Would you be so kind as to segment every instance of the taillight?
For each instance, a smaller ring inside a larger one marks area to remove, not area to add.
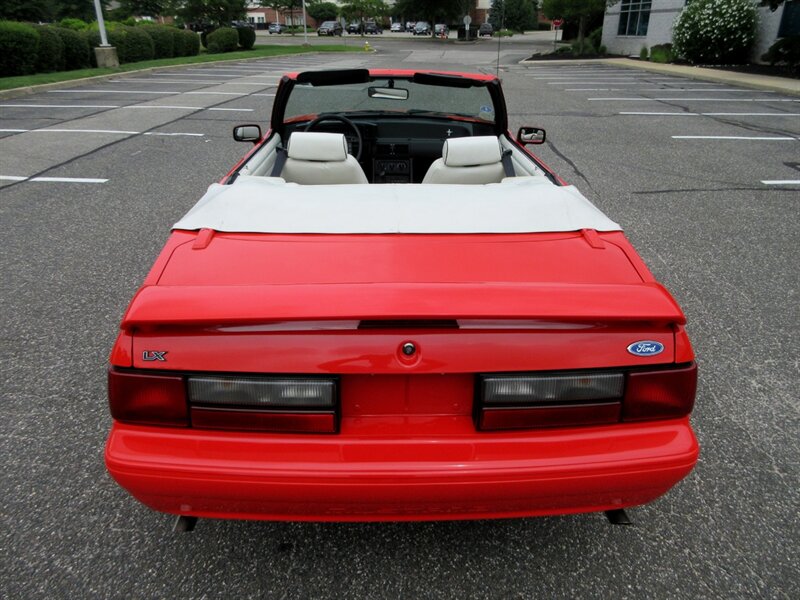
[[[697,365],[693,362],[680,367],[664,370],[642,371],[629,373],[623,405],[623,421],[636,421],[684,417],[690,413],[693,408],[697,384]]]
[[[324,378],[250,377],[188,376],[188,388],[192,426],[202,428],[260,431],[320,433],[335,433],[337,429],[336,407],[337,403],[337,380]]]
[[[110,411],[113,418],[121,422],[152,425],[162,425],[176,427],[188,427],[188,409],[183,378],[179,376],[119,371],[112,368],[108,374],[108,387]]]
[[[112,368],[109,372],[109,400],[112,418],[125,423],[233,430],[316,433],[335,433],[337,429],[337,380],[332,378],[298,377],[253,377],[167,374],[116,370]]]
[[[690,364],[647,371],[591,372],[482,375],[478,377],[475,404],[476,426],[482,430],[532,429],[537,428],[608,424],[629,421],[640,421],[685,417],[693,408],[697,379],[697,368],[695,362]]]
[[[624,373],[606,373],[576,372],[578,373],[523,375],[480,375],[478,382],[478,396],[477,427],[483,430],[517,429],[611,423],[619,421],[624,383]]]

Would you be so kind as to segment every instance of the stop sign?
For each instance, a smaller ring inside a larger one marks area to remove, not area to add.
[[[553,26],[557,28],[562,26],[564,21],[563,20],[562,18],[555,18],[557,19],[553,19],[552,22]]]

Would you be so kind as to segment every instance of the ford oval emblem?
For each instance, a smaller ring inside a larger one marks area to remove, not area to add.
[[[662,343],[655,341],[646,340],[642,341],[638,341],[631,344],[627,347],[627,351],[633,355],[643,357],[657,355],[664,351],[664,346]]]

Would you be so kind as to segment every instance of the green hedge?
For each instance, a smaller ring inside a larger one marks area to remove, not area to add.
[[[174,28],[168,26],[151,24],[137,26],[137,29],[145,32],[152,39],[154,46],[154,58],[158,59],[163,58],[172,58],[175,54],[175,49],[174,38],[172,32]]]
[[[256,39],[256,33],[254,29],[249,27],[237,27],[238,37],[238,43],[244,50],[248,50],[252,49],[255,43]]]
[[[0,21],[0,76],[24,75],[34,72],[37,59],[40,36],[34,27],[26,24],[9,21]]]
[[[40,37],[35,68],[35,72],[51,72],[64,70],[65,62],[64,47],[64,43],[54,27],[46,26],[37,26],[36,28]]]
[[[139,28],[125,26],[114,24],[108,28],[107,35],[109,44],[117,49],[117,53],[120,64],[154,59],[154,43],[150,36]],[[91,48],[99,47],[101,43],[99,31],[95,29],[90,29],[85,32]],[[96,66],[96,59],[93,51],[91,55],[92,67]]]
[[[81,31],[86,29],[90,26],[88,23],[80,19],[74,18],[63,18],[59,23],[60,27],[77,31]]]
[[[217,53],[232,52],[237,50],[239,42],[239,35],[235,28],[224,27],[216,30],[207,36],[208,46],[209,53]]]
[[[61,39],[64,45],[64,70],[74,70],[88,68],[91,64],[90,54],[91,50],[89,43],[85,35],[75,30],[62,27],[57,27],[52,29]]]
[[[200,50],[200,37],[197,33],[187,30],[173,28],[172,31],[174,46],[174,55],[178,57],[189,56],[195,56],[199,54]]]

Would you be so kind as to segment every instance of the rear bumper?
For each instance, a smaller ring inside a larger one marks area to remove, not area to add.
[[[129,426],[114,422],[106,448],[106,464],[115,481],[152,509],[170,513],[219,518],[334,521],[429,520],[516,517],[598,511],[644,504],[662,495],[690,472],[698,458],[698,444],[687,420],[501,434],[475,434],[468,419],[463,422],[463,433],[407,436],[349,434],[346,418],[340,435],[271,435]]]

